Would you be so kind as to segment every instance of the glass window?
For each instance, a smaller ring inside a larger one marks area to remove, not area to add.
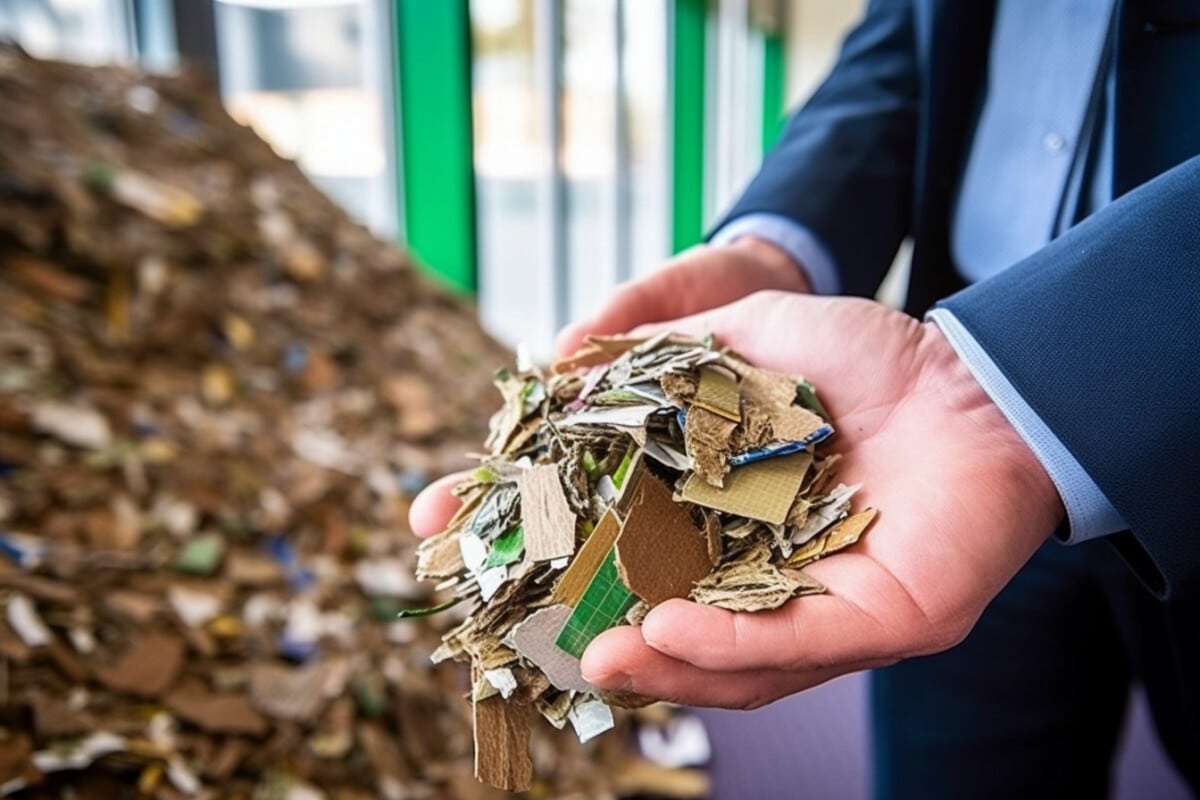
[[[380,234],[395,235],[397,228],[391,137],[390,22],[385,15],[387,4],[378,0],[294,0],[219,0],[215,6],[222,95],[232,116],[253,127],[284,157],[294,159],[312,180],[353,215]]]
[[[487,326],[508,342],[527,342],[536,356],[549,356],[557,324],[592,313],[622,278],[653,267],[667,254],[666,63],[666,0],[567,0],[556,6],[532,0],[472,0],[471,7],[474,53],[473,78],[474,139],[479,229],[480,308]],[[560,94],[561,152],[552,152],[548,110],[557,90]],[[554,86],[546,66],[547,48],[558,49],[558,87]],[[562,191],[561,208],[549,206],[555,167]],[[618,57],[624,72],[623,108],[618,109]],[[565,309],[557,309],[555,288],[567,286]],[[618,37],[618,10],[624,14],[623,36]],[[555,240],[563,243],[561,258],[553,258]],[[557,44],[545,32],[557,22]],[[560,10],[562,18],[550,21],[543,15]]]
[[[131,8],[125,0],[0,0],[0,39],[11,39],[18,42],[33,55],[45,58],[57,58],[89,63],[132,60],[136,54]]]
[[[549,94],[536,78],[534,0],[473,0],[470,5],[473,48],[472,74],[474,155],[476,178],[480,312],[489,329],[509,343],[528,342],[542,355],[548,348],[553,300],[548,275],[553,266],[545,263],[548,210],[540,187],[552,164],[544,122]]]
[[[669,152],[670,122],[668,104],[667,74],[670,52],[667,24],[669,11],[668,0],[625,0],[625,38],[624,65],[626,100],[629,124],[630,184],[627,199],[631,230],[631,276],[645,274],[659,266],[670,253],[670,156]]]
[[[567,312],[570,319],[582,318],[597,308],[615,284],[617,251],[614,236],[617,221],[616,194],[617,190],[615,108],[617,98],[615,22],[617,0],[573,0],[565,4],[563,60],[563,147],[562,162],[566,185],[567,259],[569,298]]]

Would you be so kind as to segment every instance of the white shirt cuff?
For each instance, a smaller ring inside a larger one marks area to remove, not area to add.
[[[714,245],[728,244],[744,236],[751,236],[768,241],[783,250],[797,262],[806,274],[815,295],[834,295],[840,293],[840,281],[834,261],[824,246],[809,229],[793,220],[778,214],[759,212],[737,217],[720,228],[709,240]]]
[[[1039,460],[1058,490],[1066,509],[1069,525],[1069,534],[1065,541],[1070,545],[1128,529],[1120,515],[1095,483],[1062,442],[1028,404],[975,339],[947,308],[935,308],[927,313],[926,319],[935,323],[988,395],[1018,432]]]

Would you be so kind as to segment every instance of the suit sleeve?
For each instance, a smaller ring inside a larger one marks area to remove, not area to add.
[[[786,217],[814,234],[838,265],[843,293],[872,296],[909,227],[916,142],[918,79],[912,1],[878,0],[871,2],[862,22],[848,35],[834,69],[811,99],[793,116],[780,142],[765,159],[761,169],[715,231],[741,216],[762,213]]]
[[[953,313],[1097,484],[1131,530],[1110,537],[1137,573],[1161,598],[1200,596],[1200,515],[1193,509],[1200,484],[1200,155],[1180,165],[1117,200],[1024,261],[939,303]]]

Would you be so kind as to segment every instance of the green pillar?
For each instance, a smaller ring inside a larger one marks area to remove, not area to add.
[[[672,251],[677,252],[699,242],[703,236],[704,214],[704,189],[706,64],[705,59],[707,0],[674,0],[673,5],[671,80],[672,85]]]
[[[785,55],[783,38],[779,32],[764,32],[763,37],[762,95],[762,119],[761,123],[762,147],[764,154],[772,148],[777,141],[786,122],[785,103],[785,80],[784,69]]]
[[[477,288],[476,215],[472,151],[471,82],[471,36],[468,0],[396,0],[394,7],[397,99],[401,184],[400,189],[406,242],[429,271],[456,290],[472,294]]]

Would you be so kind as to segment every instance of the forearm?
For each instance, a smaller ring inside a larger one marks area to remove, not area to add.
[[[1195,592],[1200,584],[1200,552],[1187,487],[1200,486],[1200,247],[1200,158],[1194,158],[1125,196],[1023,262],[942,302],[980,344],[1023,398],[1071,452],[1130,527],[1135,538],[1118,542],[1145,581],[1160,595]]]

